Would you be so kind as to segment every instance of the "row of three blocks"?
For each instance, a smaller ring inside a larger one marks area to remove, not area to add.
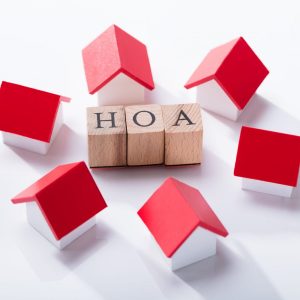
[[[87,108],[88,146],[89,163],[90,167],[136,166],[165,164],[166,165],[176,165],[197,164],[201,163],[202,155],[202,139],[203,133],[200,104],[195,103],[188,104],[164,105],[155,104],[127,106],[109,106],[91,107]]]

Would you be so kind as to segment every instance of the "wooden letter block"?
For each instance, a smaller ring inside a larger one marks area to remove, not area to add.
[[[91,107],[87,108],[88,141],[88,145],[89,167],[95,167],[126,166],[126,132],[125,111],[123,106],[103,106],[101,107]]]
[[[202,143],[203,131],[200,106],[197,102],[193,104],[167,105],[162,106],[164,124],[165,128],[165,165],[173,165],[196,164],[201,163],[202,157]]]
[[[127,128],[127,164],[132,166],[137,165],[149,165],[162,164],[164,161],[164,127],[161,106],[154,104],[153,105],[129,106],[125,108]]]

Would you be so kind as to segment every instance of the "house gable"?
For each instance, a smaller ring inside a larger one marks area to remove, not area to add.
[[[97,223],[95,217],[92,217],[69,233],[58,240],[55,237],[44,217],[38,205],[35,201],[26,203],[27,220],[32,227],[49,241],[57,247],[57,248],[62,249],[72,242],[89,229]]]
[[[231,120],[237,120],[241,112],[232,101],[228,95],[224,91],[220,86],[218,82],[214,79],[212,79],[196,87],[197,94],[196,98],[199,102],[202,108],[222,116]]]
[[[176,270],[183,267],[209,257],[216,254],[216,235],[208,230],[205,229],[198,226],[190,235],[174,254],[171,258],[171,264],[172,270]]]
[[[98,102],[98,106],[109,105],[115,105],[124,104],[129,105],[134,104],[138,104],[144,101],[144,87],[134,80],[125,74],[121,72],[104,86],[97,92]]]
[[[116,25],[112,25],[87,46],[83,49],[82,53],[86,77],[88,88],[91,95],[97,92],[121,72],[125,74],[143,86],[149,89],[154,89],[154,84],[146,46],[135,38],[124,31]]]

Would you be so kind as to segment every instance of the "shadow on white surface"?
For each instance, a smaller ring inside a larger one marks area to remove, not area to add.
[[[226,119],[213,113],[208,112],[218,120],[231,129],[232,133],[232,138],[238,141],[240,132],[240,128],[244,125],[244,126],[248,126],[288,133],[293,134],[300,135],[300,120],[291,115],[262,96],[258,94],[254,94],[251,101],[248,104],[237,121],[235,122]]]
[[[167,177],[172,176],[185,181],[191,184],[190,176],[200,173],[201,165],[180,166],[168,167],[161,165],[159,166],[149,166],[118,168],[104,169],[100,168],[96,169],[92,169],[92,173],[99,187],[109,187],[113,182],[114,187],[111,186],[109,193],[109,197],[106,197],[105,189],[103,189],[105,199],[113,198],[115,202],[121,202],[128,201],[128,204],[137,207],[143,204],[151,195],[162,183]],[[137,187],[128,191],[128,187],[133,184]],[[143,191],[143,196],[141,199],[141,191]],[[122,197],[120,197],[120,191],[122,191]]]
[[[133,246],[116,232],[112,232],[108,243],[101,249],[101,253],[98,252],[90,256],[85,262],[73,270],[73,274],[77,276],[77,277],[105,299],[147,299],[151,300],[156,299],[158,300],[165,299],[160,290],[155,283]],[[69,262],[66,263],[69,267]]]
[[[299,172],[298,181],[297,188],[296,186],[292,193],[291,199],[298,199],[297,204],[298,202],[300,207],[300,170]]]
[[[43,281],[54,281],[62,279],[96,252],[101,250],[105,245],[110,234],[110,229],[102,223],[98,222],[95,226],[81,236],[63,250],[58,249],[36,231],[29,225],[26,227],[24,226],[20,235],[19,247],[35,274]]]
[[[299,177],[300,179],[300,172],[299,174],[298,181],[298,185],[294,188],[292,194],[290,198],[259,192],[243,189],[242,188],[241,192],[245,197],[247,201],[251,201],[253,203],[257,206],[265,207],[271,209],[277,209],[283,211],[291,212],[295,212],[300,211],[300,182]],[[240,189],[241,185],[240,183]]]
[[[241,192],[244,192],[248,196],[252,198],[252,202],[256,204],[258,206],[265,206],[270,208],[274,208],[289,211],[300,211],[300,188],[299,183],[298,185],[293,192],[291,198],[287,198],[279,196],[262,193],[253,191],[244,190]]]
[[[85,137],[78,134],[65,124],[63,124],[58,134],[51,147],[46,155],[42,155],[38,154],[18,148],[14,147],[10,147],[15,153],[33,167],[39,170],[39,171],[44,169],[47,170],[52,167],[56,167],[57,165],[74,161],[78,160],[78,157],[81,157],[81,160],[85,160],[87,151],[84,152],[81,150],[86,148]]]
[[[160,183],[169,176],[173,176],[179,179],[184,180],[185,177],[188,184],[194,184],[191,182],[195,182],[197,187],[200,179],[204,179],[208,176],[215,177],[219,174],[220,176],[220,170],[230,167],[208,148],[204,146],[203,151],[203,163],[192,165],[170,166],[161,165],[141,166],[106,168],[92,168],[91,171],[95,177],[103,178],[103,179],[119,181],[120,184],[124,183],[124,185],[128,183],[137,182],[148,183],[146,182],[155,179]]]
[[[268,114],[268,110],[273,109],[272,106],[276,107],[270,102],[262,96],[256,93],[255,93],[250,101],[241,114],[237,122],[238,123],[242,125],[246,124],[250,125],[251,124],[254,126],[255,123],[259,123],[263,120],[265,119],[266,114]],[[280,109],[277,106],[276,109]]]
[[[56,251],[56,258],[63,264],[67,266],[71,269],[73,269],[83,262],[101,248],[103,248],[112,233],[110,228],[102,222],[97,221],[96,225],[89,230],[69,245],[61,251]]]
[[[171,92],[161,85],[156,83],[155,85],[155,89],[151,91],[146,89],[145,92],[145,104],[176,104],[176,103],[180,104],[192,102],[189,99],[189,97],[187,91],[183,88],[175,93],[173,92],[174,93]]]
[[[252,99],[246,107],[244,111],[236,122],[234,122],[210,112],[207,112],[211,115],[218,121],[227,127],[230,133],[229,136],[234,142],[238,143],[241,126],[248,126],[292,134],[299,135],[300,133],[300,120],[291,115],[260,95],[259,94],[255,94]],[[272,195],[251,191],[243,190],[244,195],[246,195],[247,199],[252,198],[254,203],[260,206],[290,210],[300,210],[300,189],[299,178],[298,180],[298,185],[294,190],[290,199]],[[231,175],[233,176],[233,166]]]
[[[199,262],[179,270],[176,273],[182,280],[193,288],[202,296],[206,299],[214,300],[220,299],[220,294],[222,294],[224,299],[266,299],[279,300],[281,298],[275,289],[272,284],[246,251],[242,244],[237,244],[239,253],[235,253],[224,243],[218,242],[217,253],[214,257]]]

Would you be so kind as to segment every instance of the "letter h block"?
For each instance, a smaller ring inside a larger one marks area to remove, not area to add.
[[[164,160],[164,126],[161,107],[160,105],[153,104],[151,105],[141,105],[129,106],[125,107],[127,127],[127,164],[130,166],[163,164]]]
[[[87,108],[88,145],[89,167],[101,167],[124,166],[126,165],[126,130],[125,111],[123,106],[104,106],[100,107],[91,107]]]

